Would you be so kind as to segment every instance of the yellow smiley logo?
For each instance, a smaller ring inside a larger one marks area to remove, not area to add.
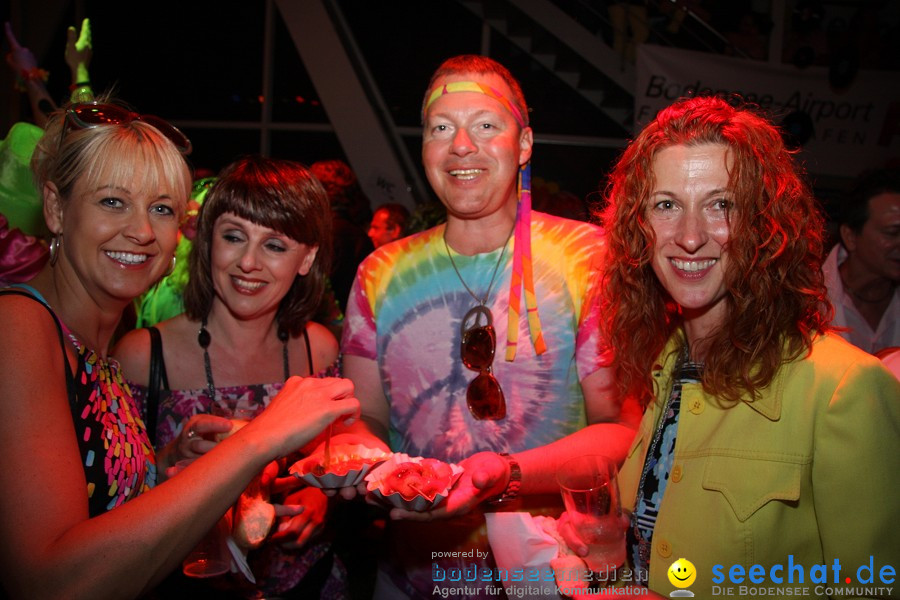
[[[667,572],[668,578],[671,584],[677,588],[686,588],[692,585],[695,581],[697,572],[695,566],[691,562],[684,558],[678,558],[669,568]]]

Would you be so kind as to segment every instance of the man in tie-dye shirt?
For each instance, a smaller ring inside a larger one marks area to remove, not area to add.
[[[519,169],[529,163],[533,140],[525,101],[518,83],[505,68],[488,58],[463,55],[446,61],[434,75],[423,105],[423,160],[428,180],[448,211],[446,224],[380,247],[361,264],[348,301],[342,344],[345,374],[354,381],[364,417],[353,432],[369,445],[388,443],[391,451],[460,463],[466,470],[441,509],[418,515],[395,509],[388,533],[389,552],[379,569],[376,598],[430,597],[442,568],[494,567],[484,537],[484,510],[551,510],[560,503],[554,472],[565,459],[582,454],[607,454],[621,461],[634,434],[637,411],[622,410],[603,366],[604,346],[598,335],[597,274],[602,256],[602,230],[592,225],[531,212],[528,190],[519,193]],[[505,415],[493,420],[467,406],[467,387],[479,374],[462,363],[461,337],[474,315],[491,313],[498,348],[491,369],[504,395]],[[434,553],[464,553],[448,561]],[[466,584],[485,587],[483,580]]]

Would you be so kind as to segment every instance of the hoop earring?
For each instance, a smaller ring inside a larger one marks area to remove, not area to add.
[[[164,277],[167,277],[171,275],[174,271],[176,267],[176,260],[177,262],[176,256],[173,255],[171,261],[170,265],[166,272],[164,273]]]
[[[61,244],[62,234],[54,235],[50,241],[49,246],[49,265],[54,266],[58,260],[60,248]]]

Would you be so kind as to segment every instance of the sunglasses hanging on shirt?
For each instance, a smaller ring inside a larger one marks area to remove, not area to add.
[[[474,418],[481,420],[500,420],[506,416],[506,407],[505,398],[499,383],[491,371],[496,348],[496,335],[492,323],[492,313],[484,306],[476,306],[466,313],[461,326],[461,356],[463,364],[468,368],[479,373],[468,385],[466,395],[467,405]],[[485,323],[481,325],[481,317],[485,318]],[[467,324],[472,320],[472,325]]]
[[[466,290],[478,304],[467,312],[461,321],[461,346],[460,353],[463,365],[479,374],[469,384],[466,391],[467,408],[476,420],[500,420],[506,417],[506,401],[499,382],[493,374],[492,366],[496,348],[496,338],[491,311],[486,305],[500,266],[506,254],[506,249],[512,236],[512,230],[504,245],[494,269],[485,295],[480,298],[471,290],[462,277],[455,263],[445,237],[444,242],[448,257],[455,273]]]

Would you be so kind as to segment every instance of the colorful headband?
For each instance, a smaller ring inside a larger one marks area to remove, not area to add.
[[[507,339],[505,361],[512,362],[516,355],[522,292],[524,286],[526,311],[531,339],[537,355],[543,354],[547,348],[543,338],[534,285],[530,232],[531,216],[530,163],[526,163],[519,169],[518,194],[518,201],[514,235],[513,268],[509,299]],[[449,93],[462,92],[471,92],[482,93],[499,101],[514,117],[521,128],[526,126],[522,115],[516,106],[496,90],[490,87],[476,82],[463,81],[449,83],[435,87],[429,96],[423,111],[426,112],[432,103],[439,97]]]
[[[441,96],[449,93],[460,92],[470,92],[481,93],[491,97],[499,102],[513,115],[520,127],[525,128],[527,125],[519,108],[497,90],[489,86],[480,83],[468,81],[461,81],[448,83],[435,87],[430,94],[426,102],[423,110],[423,114],[427,111],[431,104]]]

